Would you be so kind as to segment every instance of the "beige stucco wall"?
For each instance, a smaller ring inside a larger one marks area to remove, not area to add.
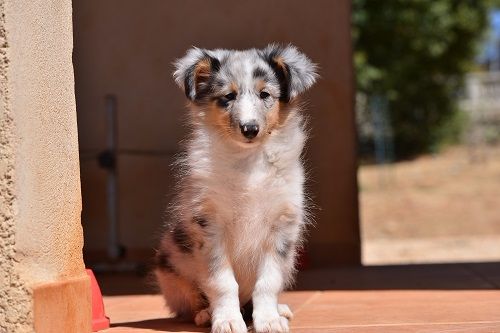
[[[2,14],[0,18],[0,91],[1,95],[0,114],[0,269],[0,332],[29,332],[32,323],[31,298],[30,291],[24,281],[20,279],[16,258],[15,233],[16,211],[17,196],[13,179],[14,175],[15,154],[12,111],[10,103],[8,74],[9,68],[8,44],[5,18]],[[5,14],[6,6],[6,0],[0,0],[0,12]]]
[[[182,122],[185,109],[185,97],[171,79],[172,61],[193,45],[208,48],[239,48],[262,47],[271,42],[294,43],[320,65],[321,79],[307,96],[312,130],[307,150],[308,168],[310,172],[310,190],[319,209],[315,211],[317,225],[311,231],[308,249],[314,265],[359,262],[359,240],[357,206],[355,135],[353,107],[353,77],[350,30],[350,0],[305,2],[301,0],[251,1],[233,1],[223,0],[205,1],[193,0],[173,1],[153,0],[149,1],[119,0],[96,1],[74,0],[76,94],[82,162],[83,219],[87,251],[106,250],[106,171],[98,168],[94,156],[106,147],[105,114],[105,94],[116,94],[118,101],[119,147],[124,153],[119,158],[120,206],[120,239],[129,250],[155,247],[167,200],[167,194],[172,191],[173,179],[171,173],[172,154],[179,149],[179,142],[186,134]],[[146,154],[148,151],[161,152],[165,155]]]
[[[84,269],[82,254],[83,240],[80,220],[81,204],[77,132],[72,59],[72,9],[70,0],[2,0],[0,4],[2,19],[0,23],[0,36],[3,40],[1,51],[0,76],[1,97],[0,186],[1,209],[0,214],[0,258],[2,270],[0,305],[0,332],[32,332],[38,315],[48,322],[63,322],[65,317],[50,307],[41,306],[42,312],[33,312],[33,303],[43,304],[51,297],[43,297],[34,301],[33,291],[46,289],[49,284],[59,300],[57,305],[69,309],[69,305],[76,304],[76,297],[60,291],[60,283],[73,285],[76,280],[82,300],[87,300],[88,282]],[[86,331],[90,324],[87,301],[80,310],[86,318],[83,327]],[[48,332],[46,325],[38,324],[37,332]],[[80,325],[81,318],[73,319]]]

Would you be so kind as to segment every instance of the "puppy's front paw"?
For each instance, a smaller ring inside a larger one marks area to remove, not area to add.
[[[278,333],[289,332],[288,319],[284,316],[280,315],[277,311],[273,313],[254,314],[254,318],[253,322],[254,326],[255,333]]]
[[[245,323],[240,313],[237,313],[237,315],[231,316],[219,316],[212,318],[212,324],[211,333],[247,333],[247,328]]]
[[[293,314],[287,304],[278,304],[278,307],[277,307],[279,315],[286,318],[286,319],[291,320],[293,319]]]

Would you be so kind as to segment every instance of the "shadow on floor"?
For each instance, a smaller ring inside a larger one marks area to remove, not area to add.
[[[487,263],[441,264],[418,265],[370,266],[340,267],[318,270],[307,270],[299,272],[294,290],[390,290],[394,289],[405,290],[416,290],[429,289],[454,290],[500,289],[500,262]],[[125,295],[154,294],[159,292],[149,274],[129,272],[130,273],[96,273],[103,295]]]
[[[165,332],[165,328],[168,328],[169,332],[210,332],[210,329],[206,327],[197,327],[191,323],[181,321],[177,319],[171,318],[165,319],[153,319],[131,322],[125,322],[113,324],[110,326],[113,328],[127,328],[146,329],[154,331]]]
[[[300,272],[294,290],[391,290],[395,289],[402,290],[420,290],[424,289],[457,290],[500,289],[500,263],[494,262],[492,263],[437,264],[415,265],[373,266],[335,268],[328,270],[312,270]]]

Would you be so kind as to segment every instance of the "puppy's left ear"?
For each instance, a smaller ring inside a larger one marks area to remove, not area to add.
[[[285,47],[275,44],[271,44],[262,51],[265,59],[271,66],[280,84],[280,101],[288,102],[312,86],[318,78],[317,67],[307,56],[302,53],[293,45],[289,45]]]

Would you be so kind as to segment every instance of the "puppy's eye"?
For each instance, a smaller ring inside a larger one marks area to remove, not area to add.
[[[236,97],[236,93],[232,92],[227,94],[224,97],[226,100],[231,101],[235,99]]]
[[[271,95],[267,92],[263,91],[260,92],[260,97],[261,99],[265,99],[269,97]]]

